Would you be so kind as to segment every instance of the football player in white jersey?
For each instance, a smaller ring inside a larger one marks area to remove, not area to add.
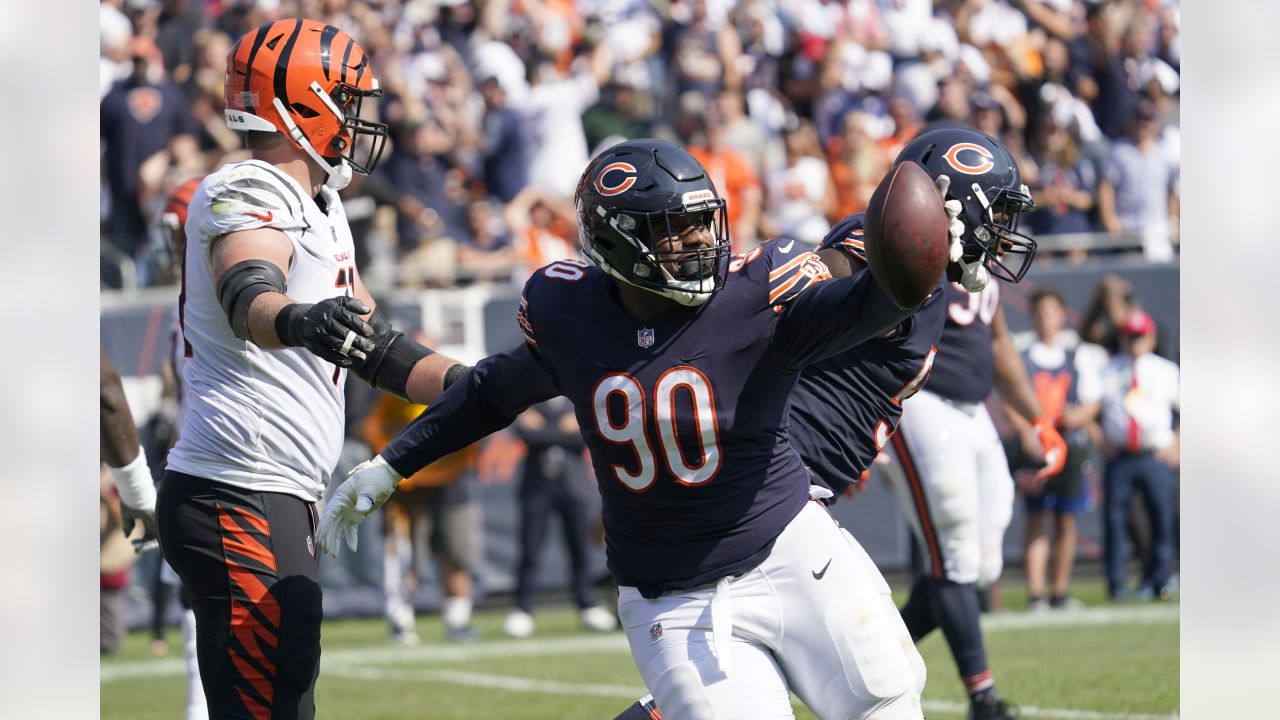
[[[313,537],[317,506],[342,446],[346,374],[352,372],[377,388],[426,404],[466,368],[409,340],[381,318],[355,267],[352,236],[338,194],[355,172],[372,172],[387,136],[386,125],[360,118],[362,100],[382,95],[363,49],[345,31],[316,21],[288,18],[267,22],[243,36],[229,52],[225,82],[226,120],[231,129],[247,132],[252,159],[226,165],[199,184],[188,209],[180,317],[186,358],[184,412],[155,507],[162,550],[188,589],[196,617],[197,651],[211,719],[313,719],[314,683],[319,670],[321,599]]]

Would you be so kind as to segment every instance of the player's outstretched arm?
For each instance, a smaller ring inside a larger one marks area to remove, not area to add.
[[[264,227],[230,233],[215,240],[211,250],[213,277],[219,300],[234,334],[263,348],[301,347],[340,367],[348,368],[374,350],[373,329],[360,317],[373,310],[355,297],[340,296],[313,303],[297,303],[288,296],[284,268],[288,268],[292,257],[292,244],[284,232]]]
[[[376,457],[353,470],[326,505],[317,534],[321,550],[336,556],[344,538],[350,550],[356,550],[356,529],[361,522],[384,503],[402,479],[450,453],[457,451],[511,424],[521,412],[533,405],[558,396],[560,392],[554,380],[528,345],[522,345],[512,350],[485,358],[440,396],[416,419],[402,430]]]
[[[813,283],[785,304],[775,334],[775,345],[789,367],[796,369],[847,350],[890,329],[912,314],[914,309],[901,310],[879,286],[870,272],[836,279],[827,279]]]
[[[354,296],[372,310],[370,321],[372,349],[356,360],[352,367],[353,374],[376,388],[418,404],[429,404],[470,368],[458,361],[415,342],[393,326],[378,309],[357,273],[353,285]]]

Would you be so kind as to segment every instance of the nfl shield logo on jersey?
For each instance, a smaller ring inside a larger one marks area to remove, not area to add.
[[[661,623],[655,623],[650,627],[649,633],[652,641],[656,641],[662,637],[663,633],[663,629]]]
[[[653,346],[655,339],[655,334],[653,329],[649,328],[644,328],[637,331],[637,344],[642,348],[647,348]]]

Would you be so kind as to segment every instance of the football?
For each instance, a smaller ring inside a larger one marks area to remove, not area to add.
[[[893,168],[878,185],[867,208],[864,224],[864,243],[867,262],[877,282],[897,305],[904,309],[914,307],[927,298],[944,272],[948,259],[948,222],[941,198],[931,177],[918,163],[906,161]]]

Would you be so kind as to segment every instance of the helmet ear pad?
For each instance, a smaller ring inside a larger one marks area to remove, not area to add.
[[[614,278],[686,305],[699,305],[707,300],[723,285],[731,247],[724,199],[720,198],[711,180],[697,160],[676,145],[656,140],[636,140],[614,145],[589,163],[580,180],[575,195],[581,249],[585,256]],[[670,247],[666,238],[677,238],[694,226],[702,226],[714,237],[711,245],[696,248]]]

